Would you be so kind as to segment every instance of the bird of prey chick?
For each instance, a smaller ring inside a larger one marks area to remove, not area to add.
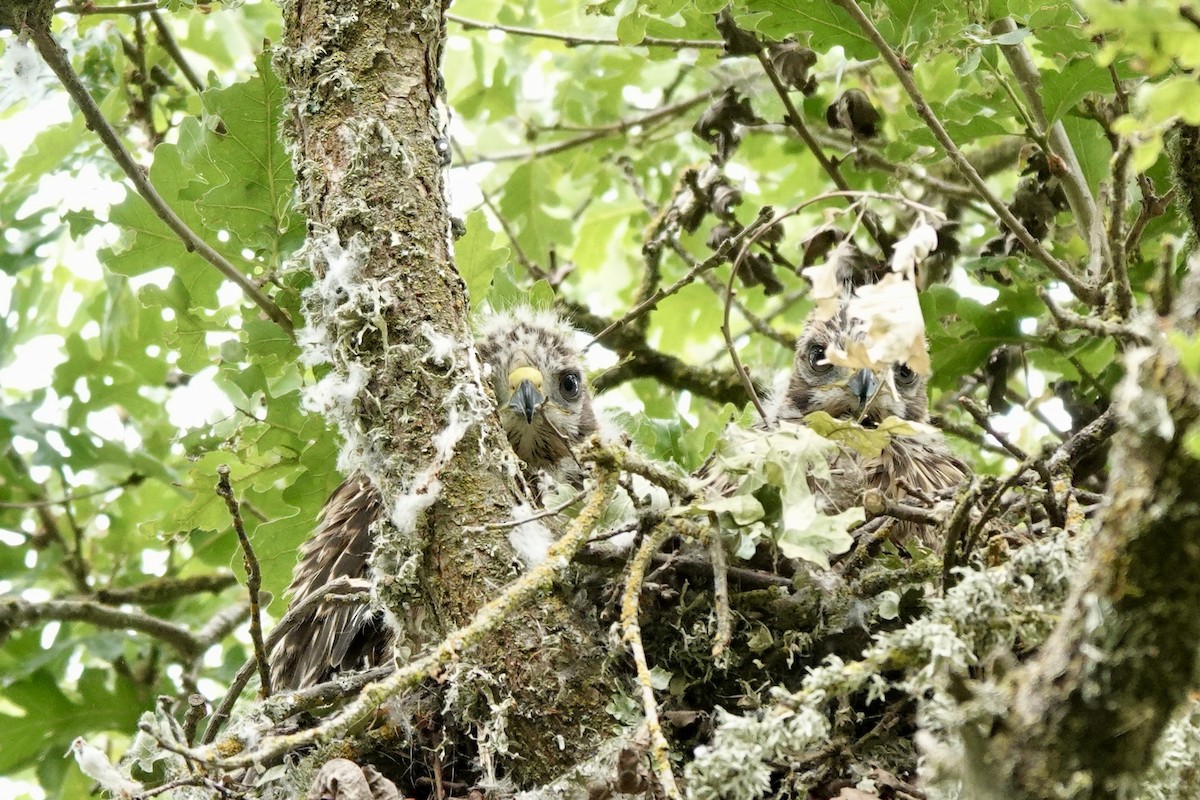
[[[833,364],[826,355],[834,349],[846,351],[852,328],[844,305],[832,319],[811,319],[797,343],[793,369],[785,391],[779,399],[775,414],[778,420],[800,421],[811,412],[824,411],[834,418],[860,422],[865,428],[875,428],[888,416],[921,423],[928,421],[928,402],[925,379],[904,364],[894,364],[887,375],[864,369],[853,370]],[[879,457],[865,458],[847,447],[831,459],[831,485],[818,487],[825,498],[830,514],[861,503],[864,490],[877,487],[889,498],[900,499],[910,492],[929,494],[961,483],[971,471],[947,446],[940,432],[931,429],[927,434],[893,435]],[[896,525],[894,537],[899,541],[915,536],[926,546],[940,552],[942,544],[933,528],[914,522],[901,522]]]
[[[499,416],[508,439],[529,479],[542,472],[557,480],[576,480],[580,471],[570,449],[595,431],[597,426],[578,351],[572,342],[577,333],[554,314],[518,308],[486,317],[480,326],[476,346],[499,405]],[[282,637],[271,659],[272,683],[277,690],[297,689],[327,681],[337,674],[385,664],[391,657],[391,634],[381,615],[360,606],[324,601],[313,607]],[[315,533],[303,546],[288,590],[293,608],[339,578],[369,579],[373,523],[385,513],[382,498],[365,473],[355,472],[336,489],[325,504]]]
[[[493,314],[480,326],[477,349],[488,373],[498,402],[501,422],[513,451],[531,473],[542,471],[560,481],[577,482],[580,474],[572,449],[598,429],[581,365],[581,354],[572,341],[574,332],[554,314],[519,307],[510,311]]]

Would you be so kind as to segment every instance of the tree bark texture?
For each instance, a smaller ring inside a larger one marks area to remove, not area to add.
[[[976,786],[991,787],[979,796],[996,797],[1095,799],[1125,796],[1151,763],[1160,733],[1196,684],[1195,666],[1200,649],[1200,463],[1187,447],[1184,439],[1200,418],[1200,389],[1168,344],[1127,352],[1125,381],[1114,397],[1122,428],[1114,440],[1107,508],[1062,618],[1039,656],[1015,682],[1011,714],[993,721],[992,735],[975,740]],[[1196,322],[1185,313],[1173,321],[1178,329],[1195,333]]]
[[[347,439],[346,467],[364,470],[380,490],[393,519],[375,532],[374,570],[379,597],[397,623],[401,662],[465,622],[517,574],[506,530],[465,533],[462,528],[509,518],[512,494],[501,468],[507,445],[486,401],[468,328],[466,290],[452,263],[443,173],[448,145],[441,95],[440,56],[445,34],[441,5],[371,0],[295,0],[284,5],[285,43],[277,60],[290,97],[287,114],[301,206],[309,222],[306,252],[315,280],[306,297],[310,340],[332,363],[332,378],[345,402],[329,404]],[[611,720],[603,711],[611,688],[600,679],[601,651],[594,627],[554,593],[465,656],[472,669],[447,670],[460,723],[470,730],[503,723],[511,757],[495,756],[519,786],[551,780],[588,753]],[[472,682],[456,684],[455,674],[469,674]]]

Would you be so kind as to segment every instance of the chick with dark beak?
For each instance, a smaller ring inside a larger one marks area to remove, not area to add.
[[[848,380],[847,388],[858,401],[860,415],[865,415],[869,403],[876,393],[879,387],[878,377],[869,369],[861,369]]]
[[[528,366],[523,366],[515,369],[509,374],[508,381],[510,392],[509,407],[523,416],[528,424],[532,424],[535,413],[545,400],[545,396],[541,392],[543,381],[542,373],[535,368]]]

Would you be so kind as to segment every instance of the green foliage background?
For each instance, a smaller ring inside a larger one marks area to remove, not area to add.
[[[91,596],[152,581],[231,571],[243,580],[240,552],[223,503],[212,490],[218,465],[229,464],[278,618],[297,549],[336,482],[338,438],[321,417],[304,411],[303,390],[321,377],[286,333],[244,302],[205,261],[184,247],[132,191],[110,205],[96,187],[127,184],[72,105],[57,124],[38,124],[36,108],[64,110],[66,97],[47,72],[22,73],[24,99],[6,93],[0,130],[36,125],[34,138],[0,162],[0,449],[0,592],[34,598]],[[576,303],[613,320],[634,306],[648,265],[641,253],[654,208],[669,205],[685,168],[705,164],[712,149],[690,129],[725,86],[735,85],[765,124],[748,129],[725,170],[744,195],[736,217],[748,225],[764,204],[783,209],[834,187],[813,156],[784,124],[785,108],[755,58],[724,58],[720,47],[644,46],[645,37],[720,42],[712,20],[724,0],[621,1],[578,8],[569,3],[459,0],[451,10],[456,17],[621,42],[572,46],[556,39],[481,30],[452,21],[444,65],[459,167],[481,186],[488,206],[468,209],[456,256],[475,305]],[[271,68],[270,43],[280,39],[279,11],[268,2],[222,7],[171,1],[160,11],[206,88],[194,91],[158,37],[132,15],[59,13],[55,31],[87,86],[175,211],[298,320],[307,273],[290,260],[304,240],[304,222],[292,209],[293,172],[279,126],[284,90]],[[1171,187],[1163,136],[1178,122],[1200,124],[1200,90],[1194,76],[1200,29],[1179,15],[1179,2],[878,0],[865,6],[961,149],[981,155],[1027,133],[1024,109],[989,22],[1009,14],[1029,30],[1017,38],[1036,53],[1046,117],[1062,121],[1093,192],[1112,197],[1114,153],[1122,148],[1160,196]],[[61,754],[80,734],[119,753],[156,695],[219,694],[249,653],[243,629],[192,662],[157,640],[75,621],[10,630],[0,652],[0,774],[37,782],[49,797],[86,797],[89,784]],[[1118,375],[1111,340],[1053,326],[1036,290],[1053,282],[1028,256],[979,256],[999,229],[978,199],[965,203],[953,279],[922,294],[934,370],[932,407],[950,423],[968,427],[952,396],[985,394],[988,357],[1000,346],[1016,346],[1025,360],[1008,387],[1032,415],[1065,419],[1049,384],[1074,380],[1090,399],[1106,399]],[[863,88],[883,114],[882,136],[866,145],[875,159],[843,158],[840,166],[849,185],[944,204],[921,174],[960,182],[869,39],[832,3],[761,0],[733,5],[738,24],[769,38],[797,37],[820,56],[815,94],[790,93],[809,126],[834,139],[826,152],[844,157],[852,144],[825,127],[825,110],[845,88]],[[602,397],[645,453],[695,468],[710,451],[733,408],[639,377]],[[699,280],[658,304],[645,326],[645,343],[693,364],[729,369],[721,333],[723,293]],[[799,331],[809,310],[801,277],[777,267],[782,293],[739,287],[737,302],[783,334],[763,337],[734,309],[740,357],[764,386],[792,357],[780,340]],[[1128,263],[1136,299],[1148,303],[1191,245],[1185,216],[1172,207],[1147,222]],[[240,585],[216,593],[182,597],[144,610],[194,630],[245,595]],[[210,386],[225,398],[211,423],[181,429],[169,405],[196,385]],[[798,266],[803,236],[841,204],[831,200],[789,219],[781,252]],[[1088,245],[1063,213],[1048,246],[1061,259],[1082,270]],[[996,195],[1011,200],[1023,162],[1013,159],[988,180]],[[699,261],[708,256],[711,216],[679,243]],[[914,220],[900,204],[870,206],[897,236]],[[981,471],[999,471],[1003,460],[965,440],[954,443]],[[683,277],[690,265],[668,249],[661,260],[662,286]],[[1046,429],[1022,414],[1016,439],[1035,450]],[[1144,186],[1129,175],[1125,230],[1139,214]],[[153,67],[170,77],[145,106],[142,74]],[[22,353],[56,352],[60,358],[17,376]],[[64,176],[90,175],[61,198],[50,188]],[[121,38],[144,42],[144,66],[122,49]],[[11,33],[0,39],[7,60],[23,47]],[[566,277],[553,287],[540,276],[567,265]],[[712,273],[723,287],[729,276],[727,264]]]

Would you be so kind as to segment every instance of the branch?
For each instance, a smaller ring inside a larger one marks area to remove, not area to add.
[[[359,602],[366,603],[369,598],[365,581],[354,582],[343,576],[307,596],[302,601],[291,606],[269,635],[264,644],[265,652],[269,655],[281,638],[306,617],[313,607],[334,597],[343,602]],[[201,741],[202,745],[211,743],[231,711],[238,697],[255,671],[258,658],[251,658],[245,662],[235,675],[226,694],[210,719]]]
[[[1044,288],[1039,288],[1038,293],[1060,328],[1074,328],[1084,330],[1101,337],[1112,338],[1122,342],[1143,345],[1150,344],[1150,338],[1129,325],[1109,322],[1091,317],[1081,316],[1059,306]]]
[[[174,648],[182,657],[189,660],[203,652],[206,644],[185,627],[157,618],[139,610],[121,610],[94,601],[66,599],[35,602],[13,597],[5,597],[0,600],[0,622],[6,627],[26,626],[30,623],[51,620],[84,622],[106,629],[139,631],[162,641]]]
[[[676,782],[671,765],[670,750],[662,730],[652,684],[652,677],[642,643],[639,620],[640,599],[648,564],[662,545],[674,532],[669,525],[661,525],[644,539],[631,562],[623,591],[620,623],[623,630],[623,641],[628,646],[635,663],[647,730],[650,737],[651,762],[664,795],[670,800],[681,800],[682,796]]]
[[[341,675],[332,680],[295,691],[276,694],[263,707],[263,712],[272,720],[280,722],[298,713],[332,705],[338,701],[349,697],[355,694],[366,685],[386,678],[395,671],[395,667],[390,664],[359,672]]]
[[[595,314],[584,305],[560,298],[557,304],[578,328],[595,336],[606,330],[606,334],[596,339],[599,344],[618,353],[624,359],[619,365],[599,375],[591,384],[597,395],[628,381],[643,377],[653,377],[666,386],[685,391],[721,404],[729,403],[739,407],[749,400],[737,376],[730,372],[689,365],[678,358],[651,348],[636,330],[614,326],[613,321]]]
[[[579,136],[523,150],[507,151],[490,154],[482,154],[467,159],[455,166],[463,167],[483,163],[493,163],[516,160],[529,160],[566,151],[601,139],[624,134],[635,128],[646,127],[678,115],[709,100],[726,90],[726,86],[718,86],[708,91],[678,102],[638,116],[622,119],[608,125],[598,127],[589,132]]]
[[[1200,462],[1185,444],[1200,419],[1200,389],[1179,364],[1175,353],[1166,346],[1129,357],[1115,413],[1120,432],[1115,439],[1108,502],[1059,622],[1040,654],[1016,676],[1014,696],[989,736],[966,740],[975,751],[966,755],[977,771],[970,779],[992,781],[997,795],[1012,798],[1045,797],[1046,786],[1070,786],[1076,800],[1097,800],[1117,795],[1119,785],[1132,785],[1151,762],[1160,733],[1194,686],[1194,667],[1200,646],[1200,512],[1195,487],[1200,484]]]
[[[159,34],[160,44],[176,64],[190,85],[199,93],[205,89],[203,83],[184,56],[174,36],[160,13],[156,10],[149,14]]]
[[[113,605],[127,604],[144,605],[157,605],[171,602],[194,594],[209,593],[216,594],[237,583],[236,576],[231,572],[222,571],[209,574],[193,576],[185,578],[164,578],[148,581],[131,587],[109,588],[96,590],[96,599],[103,603]]]
[[[293,336],[293,324],[289,317],[243,273],[195,233],[169,206],[157,191],[142,168],[125,148],[119,137],[71,66],[68,55],[52,36],[48,28],[38,26],[27,30],[46,63],[55,73],[69,94],[79,107],[88,125],[98,136],[142,197],[160,219],[180,238],[188,252],[195,252],[241,289],[244,294],[288,334]]]
[[[850,186],[842,175],[838,166],[825,155],[819,143],[808,129],[792,101],[788,91],[769,57],[760,49],[756,56],[785,107],[787,122],[797,133],[823,169],[840,191],[849,192]],[[883,231],[874,215],[867,213],[862,222],[885,257],[891,252],[891,238]],[[854,201],[846,195],[846,203],[851,206]]]
[[[447,13],[445,17],[447,21],[454,22],[465,28],[489,31],[499,31],[525,37],[548,39],[563,42],[568,48],[587,45],[629,47],[662,47],[674,49],[694,48],[723,49],[725,45],[722,39],[704,39],[696,40],[647,37],[636,43],[628,43],[612,38],[582,36],[548,31],[524,27],[505,25],[474,20]]]
[[[271,695],[271,686],[270,670],[263,640],[259,594],[261,586],[261,574],[258,561],[245,530],[238,501],[235,497],[230,482],[230,470],[228,465],[220,465],[217,469],[219,477],[216,492],[225,502],[230,515],[243,552],[243,564],[247,574],[246,588],[249,595],[250,619],[250,634],[260,678],[260,697],[265,698]]]
[[[1101,215],[1098,211],[1080,164],[1061,121],[1057,120],[1049,126],[1041,96],[1041,79],[1037,68],[1023,43],[1016,44],[1000,46],[1040,130],[1039,133],[1045,136],[1052,152],[1062,160],[1066,170],[1054,172],[1060,179],[1069,205],[1081,229],[1086,232],[1089,247],[1092,277],[1099,281],[1107,269],[1114,265]],[[1011,17],[995,21],[991,28],[993,33],[1011,33],[1018,29]]]
[[[129,15],[137,15],[143,13],[156,11],[159,6],[157,2],[138,2],[123,5],[101,6],[84,3],[58,6],[53,9],[55,13],[71,13],[81,15],[120,14]]]
[[[855,0],[833,0],[836,4],[846,10],[877,48],[912,101],[915,109],[962,175],[976,190],[1030,254],[1045,265],[1057,278],[1065,283],[1079,299],[1091,305],[1100,303],[1100,294],[1095,288],[1082,281],[1044,248],[1012,213],[991,191],[982,178],[951,139],[914,82],[910,73]]]
[[[1061,444],[1046,464],[1052,473],[1057,473],[1065,467],[1073,468],[1081,460],[1117,433],[1118,423],[1115,407],[1111,405],[1098,418],[1082,428]]]

